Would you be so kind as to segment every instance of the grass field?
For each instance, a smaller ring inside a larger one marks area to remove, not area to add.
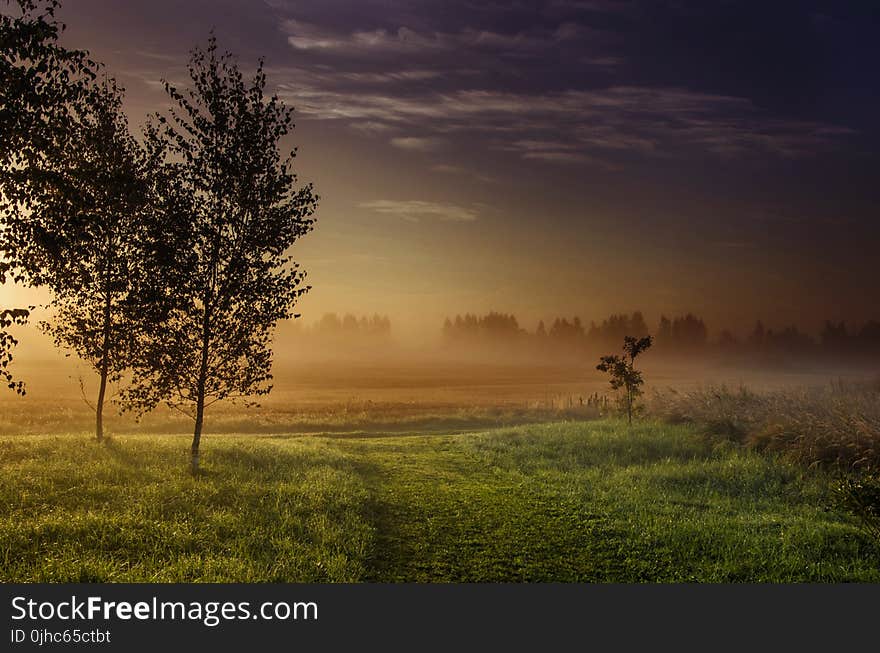
[[[186,436],[128,435],[101,446],[83,435],[0,437],[0,581],[229,581],[233,582],[486,581],[708,581],[713,582],[880,581],[880,550],[849,517],[830,507],[830,476],[725,441],[706,437],[695,426],[645,422],[630,429],[616,420],[530,424],[466,434],[375,437],[205,436],[205,473],[197,479],[187,474]]]

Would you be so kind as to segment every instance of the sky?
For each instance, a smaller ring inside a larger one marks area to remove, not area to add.
[[[794,322],[815,333],[825,318],[855,322],[880,318],[878,282],[880,106],[878,12],[873,3],[597,0],[517,2],[358,0],[68,0],[59,15],[67,24],[65,43],[90,50],[126,88],[128,114],[135,131],[150,114],[169,106],[160,80],[186,86],[188,51],[215,31],[221,48],[234,52],[247,72],[264,56],[270,86],[295,110],[296,128],[286,145],[298,147],[297,169],[301,182],[312,182],[321,198],[315,229],[292,250],[307,271],[312,290],[299,308],[308,322],[328,311],[389,314],[398,333],[435,334],[446,315],[494,310],[515,313],[526,328],[561,314],[596,321],[613,312],[641,309],[653,324],[660,316],[695,311],[715,333],[725,326],[744,334],[758,318],[780,327]]]

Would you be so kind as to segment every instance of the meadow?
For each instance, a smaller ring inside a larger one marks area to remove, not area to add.
[[[630,428],[616,418],[528,424],[455,434],[298,436],[292,435],[206,435],[204,474],[194,478],[186,472],[187,437],[178,435],[118,435],[102,446],[83,434],[0,437],[0,580],[52,582],[501,582],[801,582],[880,581],[880,547],[831,501],[832,473],[709,435],[695,424],[645,420]]]
[[[109,442],[98,444],[91,434],[93,417],[79,395],[75,377],[52,366],[31,370],[28,397],[0,397],[0,581],[275,582],[682,582],[797,582],[880,581],[880,544],[838,497],[839,476],[880,464],[880,386],[875,382],[828,382],[828,376],[721,370],[651,368],[642,417],[630,429],[602,398],[607,382],[589,367],[402,363],[351,362],[291,367],[258,409],[219,405],[210,412],[202,447],[204,474],[190,476],[187,463],[192,421],[163,409],[140,421],[108,414]]]

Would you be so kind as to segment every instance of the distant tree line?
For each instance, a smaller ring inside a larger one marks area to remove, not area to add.
[[[447,318],[443,326],[443,334],[446,339],[452,341],[458,340],[460,341],[477,338],[487,338],[495,340],[509,340],[526,334],[524,330],[520,328],[515,316],[496,312],[491,312],[483,316],[479,316],[468,313],[463,316],[458,315],[452,320]]]
[[[703,319],[693,313],[671,316],[661,315],[655,327],[649,325],[641,311],[614,314],[597,322],[592,320],[587,327],[579,317],[557,317],[548,323],[540,320],[533,332],[523,328],[514,315],[495,312],[479,315],[470,313],[445,319],[442,330],[443,339],[449,345],[493,346],[514,344],[523,351],[537,352],[582,350],[593,352],[615,345],[627,337],[642,338],[651,335],[658,354],[697,355],[701,354],[736,355],[755,357],[790,354],[811,355],[850,355],[854,357],[880,356],[880,322],[871,320],[857,327],[841,322],[826,322],[817,339],[793,325],[778,329],[766,328],[760,320],[744,338],[738,338],[728,329],[721,329],[716,338],[710,338],[709,328]]]
[[[325,313],[317,322],[310,324],[297,323],[294,330],[297,335],[322,338],[367,339],[385,339],[391,336],[391,321],[387,315],[358,316],[348,312],[340,317],[336,312]]]

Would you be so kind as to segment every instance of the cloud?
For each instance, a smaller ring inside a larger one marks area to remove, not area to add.
[[[478,216],[475,210],[448,203],[442,203],[414,200],[375,200],[361,203],[360,207],[379,213],[396,216],[410,221],[417,222],[424,218],[455,222],[472,222],[477,220]]]
[[[391,125],[382,122],[366,121],[359,121],[350,125],[355,129],[370,134],[382,133],[395,130],[395,128]]]
[[[381,84],[412,81],[423,81],[437,78],[444,74],[440,71],[435,70],[413,69],[411,70],[406,70],[383,72],[344,72],[339,75],[340,78],[353,81],[368,84]]]
[[[329,8],[323,13],[288,3],[280,24],[282,32],[298,55],[298,67],[280,76],[279,94],[309,120],[337,120],[366,133],[384,136],[394,148],[431,153],[443,145],[451,150],[459,143],[513,153],[525,160],[590,165],[619,169],[626,159],[686,157],[702,151],[723,159],[768,155],[781,158],[803,158],[829,150],[854,133],[847,128],[814,121],[787,119],[764,111],[747,98],[652,82],[620,83],[629,75],[624,37],[634,21],[645,21],[642,3],[631,0],[547,0],[530,10],[523,4],[453,2],[454,12],[413,11],[397,4],[374,11],[368,6],[342,19]]]
[[[614,86],[592,90],[572,90],[549,93],[516,93],[478,89],[399,95],[373,92],[352,94],[330,89],[280,89],[282,96],[292,96],[300,112],[314,119],[338,119],[434,132],[396,139],[395,146],[426,150],[436,134],[476,133],[493,141],[495,148],[521,152],[522,158],[552,161],[588,161],[622,153],[634,153],[643,156],[669,156],[684,149],[702,150],[723,157],[737,157],[755,152],[790,158],[807,156],[831,147],[841,138],[855,133],[847,128],[809,121],[780,119],[764,114],[746,98],[705,93],[672,87]]]
[[[343,55],[373,56],[385,54],[397,54],[427,52],[436,56],[439,51],[457,52],[462,49],[516,52],[521,55],[531,51],[542,51],[557,46],[562,43],[597,37],[597,31],[575,22],[562,22],[554,28],[532,28],[518,31],[504,32],[467,26],[455,31],[418,30],[405,26],[399,26],[395,28],[358,29],[348,32],[332,29],[293,19],[288,19],[282,22],[282,31],[287,34],[288,43],[297,50],[322,52]]]
[[[588,154],[576,143],[571,142],[527,140],[519,140],[511,143],[503,148],[507,150],[519,153],[522,159],[565,164],[588,164],[608,170],[616,170],[620,167],[609,161]]]
[[[357,30],[350,33],[342,33],[325,29],[315,25],[295,20],[286,20],[283,25],[284,31],[288,33],[288,41],[296,50],[332,50],[350,53],[388,51],[397,53],[415,49],[422,49],[432,47],[439,47],[443,45],[441,35],[422,35],[406,27],[400,27],[393,32],[383,28],[371,30]]]
[[[583,64],[598,68],[610,70],[624,63],[625,59],[619,56],[594,56],[588,55],[580,57],[579,61]]]
[[[573,163],[581,163],[593,161],[594,160],[584,154],[575,152],[555,151],[530,151],[522,154],[523,159],[541,160],[554,162]]]
[[[442,148],[444,144],[443,139],[432,137],[421,137],[408,136],[404,137],[397,137],[390,139],[390,143],[395,147],[402,149],[421,152],[431,152],[436,151]]]

